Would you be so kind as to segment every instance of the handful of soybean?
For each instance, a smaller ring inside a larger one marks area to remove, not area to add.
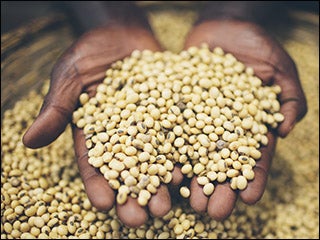
[[[136,198],[141,206],[146,205],[161,183],[170,183],[172,179],[172,171],[175,165],[180,165],[182,173],[189,178],[196,175],[198,183],[203,186],[204,193],[209,196],[213,193],[216,184],[230,181],[230,188],[242,190],[246,188],[249,181],[254,179],[254,166],[261,156],[260,147],[268,144],[267,134],[268,128],[276,128],[285,118],[279,111],[281,106],[276,96],[282,91],[278,85],[264,86],[253,70],[237,60],[231,53],[225,53],[219,46],[211,51],[205,43],[200,48],[192,47],[177,54],[168,51],[162,52],[141,51],[135,50],[130,56],[116,62],[107,70],[105,80],[96,88],[96,95],[90,98],[87,93],[82,93],[79,99],[81,106],[73,112],[73,122],[84,131],[88,153],[88,160],[91,165],[99,169],[113,189],[117,191],[117,203],[124,204],[129,196]],[[184,185],[180,190],[181,195],[186,198],[190,195],[189,189]]]

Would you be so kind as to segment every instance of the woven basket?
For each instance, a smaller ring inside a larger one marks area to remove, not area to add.
[[[49,75],[54,63],[59,55],[70,45],[73,39],[70,28],[68,25],[64,16],[59,14],[52,14],[52,15],[36,19],[20,27],[1,36],[1,119],[5,110],[12,107],[14,103],[33,88],[38,88],[42,85],[44,80],[48,79]]]

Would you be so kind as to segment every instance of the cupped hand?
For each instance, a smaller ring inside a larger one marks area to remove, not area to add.
[[[207,212],[212,217],[218,220],[224,219],[231,214],[236,202],[238,195],[245,204],[254,204],[261,198],[265,189],[267,180],[268,173],[275,150],[277,136],[284,137],[291,131],[297,122],[303,118],[307,111],[307,106],[305,96],[300,82],[295,64],[291,58],[276,40],[271,37],[266,31],[256,24],[249,22],[233,20],[207,20],[195,26],[188,35],[185,44],[186,49],[191,46],[199,46],[203,43],[207,43],[212,50],[215,47],[220,47],[226,52],[233,54],[236,58],[247,66],[252,67],[256,75],[266,84],[270,84],[274,83],[280,86],[282,90],[279,99],[281,105],[280,112],[284,115],[285,119],[278,127],[276,131],[268,132],[268,138],[269,142],[267,146],[261,148],[262,157],[258,161],[254,169],[255,175],[254,181],[250,181],[247,188],[239,193],[231,189],[228,183],[222,184],[218,184],[214,192],[210,197],[206,197],[203,193],[195,178],[191,182],[191,190],[190,203],[193,208],[199,212]]]
[[[52,72],[49,91],[45,98],[39,114],[34,122],[25,134],[23,138],[23,142],[27,147],[34,148],[44,147],[54,141],[65,129],[68,123],[71,123],[73,111],[76,109],[79,97],[82,92],[87,92],[91,95],[95,95],[95,90],[98,84],[101,83],[105,76],[105,72],[112,63],[129,55],[136,49],[141,50],[148,49],[154,51],[160,50],[159,44],[152,35],[151,31],[139,26],[123,26],[113,25],[94,29],[81,36],[60,58],[55,65]],[[83,131],[73,125],[73,135],[76,157],[78,166],[85,188],[87,194],[93,206],[100,210],[107,210],[114,206],[115,202],[115,193],[104,178],[102,174],[88,163],[88,150],[85,145],[85,139]],[[148,215],[148,211],[155,216],[162,216],[170,210],[171,206],[170,196],[166,186],[161,186],[156,194],[151,198],[147,208],[141,207],[136,200],[131,198],[123,205],[116,205],[118,215],[122,222],[131,227],[136,227],[142,225],[147,219]]]

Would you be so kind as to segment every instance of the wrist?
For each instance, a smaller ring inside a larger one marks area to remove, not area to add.
[[[201,9],[199,13],[199,17],[196,24],[199,24],[206,21],[215,20],[232,20],[250,22],[260,25],[263,25],[267,23],[274,13],[282,8],[281,4],[275,2],[253,1],[214,1],[206,5]]]

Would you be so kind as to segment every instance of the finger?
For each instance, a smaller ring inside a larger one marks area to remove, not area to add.
[[[244,203],[249,204],[254,204],[261,199],[265,190],[267,182],[268,174],[269,169],[270,169],[275,150],[276,144],[276,137],[274,133],[268,132],[267,137],[268,135],[268,145],[261,148],[261,159],[257,161],[256,165],[253,170],[254,170],[255,176],[253,180],[249,182],[247,188],[239,193],[240,197]]]
[[[157,190],[157,193],[153,195],[152,196],[148,204],[149,210],[152,215],[156,217],[162,217],[170,211],[171,207],[171,200],[169,192],[167,186],[162,184]]]
[[[193,209],[197,212],[202,213],[206,212],[207,208],[208,201],[208,197],[203,193],[203,189],[202,186],[199,185],[197,181],[197,177],[193,177],[190,184],[190,204]]]
[[[50,84],[50,88],[48,93],[45,98],[39,114],[36,119],[27,131],[23,137],[23,142],[27,147],[34,148],[44,147],[53,141],[64,131],[66,126],[71,120],[73,111],[77,104],[79,95],[80,95],[82,87],[80,82],[75,80],[74,78],[77,72],[73,65],[70,64],[69,58],[67,55],[55,66]],[[55,72],[59,72],[59,74],[54,74]]]
[[[208,201],[208,206],[207,210],[210,217],[214,218],[215,220],[220,221],[226,219],[232,212],[234,208],[237,198],[237,193],[233,190],[230,188],[229,183],[220,183],[218,184],[217,184],[213,193],[210,197]]]
[[[181,185],[188,186],[190,185],[190,179],[189,179],[185,177],[184,176],[181,171],[181,167],[180,165],[176,165],[173,170],[172,173],[172,180],[168,185],[168,189],[170,193],[170,194],[171,201],[179,201],[181,200],[180,189]]]
[[[280,123],[277,129],[278,133],[279,136],[283,138],[287,136],[293,129],[297,122],[306,114],[307,110],[307,108],[303,100],[296,98],[288,98],[283,101],[281,101],[281,107],[280,111],[284,116],[284,122]]]
[[[172,172],[172,181],[171,179],[170,185],[176,186],[180,184],[183,181],[184,177],[181,171],[181,167],[179,166],[175,166]]]
[[[288,71],[290,73],[286,73],[278,72],[275,76],[275,80],[277,84],[281,87],[282,91],[280,94],[279,98],[281,105],[280,111],[284,116],[284,120],[279,126],[277,130],[280,137],[286,137],[289,133],[294,127],[296,123],[304,117],[307,111],[307,105],[305,95],[302,88],[300,81],[299,81],[297,72],[292,62],[291,68],[291,72],[289,68]]]
[[[115,194],[113,190],[109,185],[107,181],[104,176],[88,163],[88,158],[87,149],[85,145],[85,139],[83,133],[83,131],[77,128],[73,128],[73,134],[75,150],[77,162],[81,178],[84,184],[87,195],[89,199],[93,206],[100,210],[107,210],[111,209],[114,204],[115,198]]]
[[[133,197],[128,197],[127,201],[122,205],[117,204],[116,208],[117,214],[119,218],[122,222],[123,223],[129,227],[135,228],[140,226],[144,224],[147,220],[148,219],[148,215],[146,210],[144,207],[140,206],[136,199],[131,198]]]

